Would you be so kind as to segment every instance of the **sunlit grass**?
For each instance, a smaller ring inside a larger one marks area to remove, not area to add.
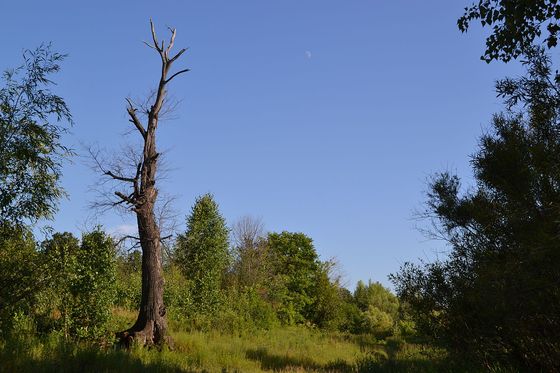
[[[371,336],[358,336],[335,332],[328,332],[306,327],[284,327],[267,331],[247,332],[228,334],[215,331],[205,332],[196,331],[190,332],[181,331],[171,333],[175,342],[173,351],[133,347],[130,351],[119,349],[110,344],[89,344],[66,341],[62,335],[54,333],[40,337],[29,334],[22,334],[0,344],[0,372],[218,372],[421,372],[450,371],[477,371],[455,364],[451,365],[444,351],[421,345],[407,343],[397,338],[379,341]],[[122,309],[114,309],[111,329],[122,330],[135,319],[137,313]]]

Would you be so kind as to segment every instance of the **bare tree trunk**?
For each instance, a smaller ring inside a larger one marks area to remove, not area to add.
[[[142,251],[142,294],[140,308],[137,320],[133,326],[127,330],[116,334],[123,344],[128,346],[133,342],[143,345],[153,345],[170,344],[171,340],[167,332],[166,310],[163,300],[164,282],[162,264],[162,250],[160,228],[156,220],[154,209],[158,194],[156,186],[159,154],[156,149],[156,132],[161,111],[165,104],[167,84],[175,77],[180,74],[188,71],[188,69],[181,70],[167,77],[172,65],[186,50],[182,49],[171,58],[169,54],[175,40],[176,30],[170,28],[171,36],[167,48],[164,41],[158,42],[153,23],[150,21],[153,44],[145,43],[150,47],[158,52],[161,58],[161,75],[153,103],[147,111],[147,127],[142,123],[136,114],[138,109],[129,98],[127,110],[129,116],[129,120],[135,127],[143,139],[143,150],[133,177],[123,175],[119,172],[107,169],[96,159],[98,167],[102,170],[105,175],[119,182],[127,184],[130,188],[130,195],[116,190],[117,201],[112,203],[113,206],[126,205],[132,211],[136,213],[138,228],[138,238]]]
[[[140,308],[137,320],[133,326],[126,331],[119,334],[120,339],[125,345],[129,345],[133,341],[142,345],[156,345],[164,343],[168,344],[172,343],[167,332],[166,309],[163,300],[164,281],[161,260],[162,256],[160,238],[160,232],[152,209],[147,204],[146,208],[140,209],[137,213],[138,228],[142,252],[142,295]]]

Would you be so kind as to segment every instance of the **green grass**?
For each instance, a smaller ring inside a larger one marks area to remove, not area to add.
[[[175,347],[174,351],[137,348],[127,351],[114,348],[65,342],[62,337],[54,334],[42,338],[32,337],[22,337],[16,340],[0,343],[0,371],[5,372],[261,372],[421,372],[448,371],[474,371],[450,365],[442,351],[416,345],[402,344],[394,346],[390,343],[381,342],[335,333],[331,334],[300,327],[293,327],[242,335],[226,335],[215,332],[184,332],[174,333]]]
[[[40,338],[27,333],[0,343],[0,372],[216,372],[440,372],[469,372],[477,370],[449,362],[444,351],[416,344],[407,344],[395,338],[379,341],[370,336],[356,336],[339,333],[330,333],[304,327],[287,327],[268,331],[248,332],[234,335],[215,332],[173,332],[175,346],[173,351],[137,348],[128,351],[109,346],[67,342],[60,335],[52,334]],[[135,315],[122,310],[115,310],[113,328],[118,329],[127,325]]]

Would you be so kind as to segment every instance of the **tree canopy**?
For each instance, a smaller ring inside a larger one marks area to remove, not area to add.
[[[458,176],[445,172],[435,175],[428,194],[426,217],[433,218],[436,228],[433,233],[450,243],[451,250],[448,259],[420,265],[406,263],[393,278],[399,297],[412,306],[419,327],[437,341],[464,355],[468,353],[482,361],[514,361],[526,368],[549,371],[557,370],[559,361],[560,309],[560,252],[557,245],[560,216],[560,134],[558,127],[560,108],[560,85],[553,78],[549,60],[541,49],[534,49],[528,54],[527,77],[498,81],[496,92],[505,99],[506,110],[494,116],[491,130],[480,138],[480,148],[471,161],[477,186],[464,192]]]
[[[518,1],[504,0],[480,0],[465,8],[464,16],[458,18],[458,27],[462,32],[466,32],[473,21],[479,20],[482,26],[492,27],[492,32],[486,40],[486,50],[481,58],[488,62],[495,60],[501,60],[506,62],[523,54],[533,45],[536,39],[542,39],[548,48],[555,47],[558,41],[558,33],[560,29],[560,4],[555,0],[522,0]]]
[[[202,310],[208,311],[214,309],[219,300],[222,279],[229,261],[228,242],[229,233],[224,219],[219,212],[219,208],[212,195],[208,194],[198,197],[187,219],[187,227],[186,232],[177,238],[176,261],[186,276],[192,283],[192,295],[194,303]]]
[[[63,159],[72,152],[62,144],[61,137],[67,128],[61,122],[72,123],[72,117],[65,101],[49,89],[54,84],[50,77],[61,70],[60,64],[66,56],[53,51],[50,45],[43,45],[33,51],[27,51],[23,53],[24,63],[17,68],[5,71],[3,75],[4,85],[0,90],[0,220],[17,223],[51,217],[56,209],[58,200],[64,193],[59,183]]]

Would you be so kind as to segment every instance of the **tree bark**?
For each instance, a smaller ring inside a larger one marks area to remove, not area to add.
[[[126,346],[130,346],[133,341],[141,345],[151,345],[172,344],[167,332],[166,309],[163,300],[164,281],[161,260],[162,256],[160,238],[160,233],[152,208],[148,205],[137,212],[137,220],[141,247],[142,249],[142,293],[140,309],[137,319],[134,325],[126,331],[120,333],[119,337]]]

